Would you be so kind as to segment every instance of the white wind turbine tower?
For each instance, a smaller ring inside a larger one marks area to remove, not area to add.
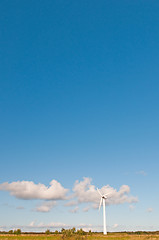
[[[105,194],[101,194],[101,193],[97,187],[97,190],[99,194],[101,197],[100,203],[99,206],[99,211],[103,202],[103,234],[106,235],[107,234],[106,225],[106,216],[105,207],[105,203],[107,198],[107,194],[108,195],[111,193]]]

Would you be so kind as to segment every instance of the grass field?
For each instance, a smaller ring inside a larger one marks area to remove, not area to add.
[[[142,235],[135,234],[129,235],[131,234],[119,233],[109,233],[108,235],[104,236],[101,234],[92,234],[90,237],[89,235],[83,236],[76,235],[69,237],[60,234],[54,235],[47,235],[41,234],[35,235],[22,234],[17,236],[15,235],[9,235],[3,234],[5,235],[0,235],[0,240],[62,240],[66,239],[71,240],[101,240],[105,239],[110,240],[145,240],[149,239],[154,240],[159,240],[159,234],[140,234]]]

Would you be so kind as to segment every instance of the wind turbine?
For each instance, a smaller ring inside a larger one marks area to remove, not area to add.
[[[106,216],[105,207],[105,203],[107,198],[107,194],[108,195],[111,193],[105,194],[101,194],[101,193],[97,187],[97,190],[99,194],[101,197],[100,203],[99,206],[99,211],[103,202],[103,234],[106,235],[107,234],[106,225]]]

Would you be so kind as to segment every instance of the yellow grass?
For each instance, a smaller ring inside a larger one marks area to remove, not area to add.
[[[142,235],[135,234],[129,235],[131,234],[121,233],[110,233],[106,236],[105,236],[102,234],[95,234],[83,236],[76,235],[76,234],[70,237],[64,236],[61,234],[54,235],[56,234],[50,235],[40,234],[34,235],[36,234],[31,235],[23,234],[17,236],[17,235],[0,234],[0,240],[68,240],[66,239],[71,240],[159,240],[159,235],[155,234],[140,234]]]

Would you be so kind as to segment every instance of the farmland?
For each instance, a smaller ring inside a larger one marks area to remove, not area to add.
[[[0,236],[0,240],[66,240],[64,239],[73,240],[83,240],[81,239],[88,240],[101,240],[105,239],[110,240],[145,240],[149,239],[155,240],[159,240],[159,236],[158,232],[156,233],[132,233],[134,234],[126,233],[107,233],[109,234],[105,236],[102,234],[97,233],[93,233],[90,235],[85,235],[83,236],[76,234],[69,236],[67,236],[63,234],[48,234],[50,235],[42,234],[22,234],[18,235],[6,234],[1,234]]]

